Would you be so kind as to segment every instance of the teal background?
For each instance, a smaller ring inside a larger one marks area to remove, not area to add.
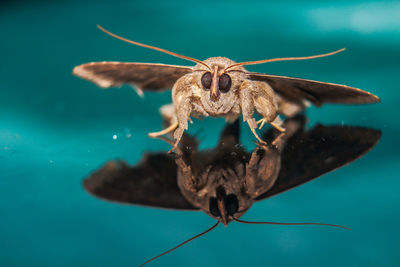
[[[202,212],[182,212],[108,203],[88,195],[81,185],[82,179],[109,159],[122,158],[132,164],[138,161],[144,151],[168,150],[168,146],[161,141],[147,138],[147,132],[161,130],[160,106],[170,101],[170,93],[148,93],[143,100],[127,86],[111,90],[101,90],[93,84],[73,76],[71,72],[74,65],[94,61],[126,61],[192,65],[192,63],[153,51],[127,44],[107,36],[96,28],[96,23],[124,37],[157,46],[200,59],[216,56],[225,56],[238,61],[255,60],[276,57],[313,55],[346,47],[348,51],[328,58],[296,62],[280,62],[248,67],[248,70],[339,83],[362,88],[379,96],[383,103],[358,106],[329,105],[320,109],[312,108],[308,111],[311,126],[315,123],[357,125],[383,130],[381,142],[366,156],[352,164],[284,194],[256,204],[243,218],[248,220],[291,221],[313,221],[340,224],[352,227],[353,231],[319,227],[248,225],[233,223],[227,228],[221,226],[207,235],[154,262],[154,266],[400,266],[399,142],[400,126],[398,115],[400,56],[400,1],[269,1],[84,1],[7,1],[0,4],[0,262],[0,266],[134,266],[211,226],[215,222]],[[213,147],[224,124],[222,119],[207,119],[190,125],[190,133],[199,132],[203,147]],[[242,140],[251,150],[254,139],[247,127],[243,126]]]

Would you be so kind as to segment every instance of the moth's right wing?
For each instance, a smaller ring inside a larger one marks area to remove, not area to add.
[[[73,70],[73,74],[95,83],[102,88],[119,87],[125,84],[130,84],[140,91],[142,90],[159,91],[172,88],[175,82],[181,77],[188,73],[192,72],[192,67],[173,65],[149,63],[119,62],[92,62],[76,66]]]
[[[124,203],[142,205],[162,208],[192,210],[198,210],[185,199],[180,190],[177,184],[177,167],[173,157],[162,153],[145,155],[144,159],[138,165],[130,166],[122,161],[109,161],[99,170],[95,172],[83,181],[84,188],[90,193],[95,196],[106,200]]]

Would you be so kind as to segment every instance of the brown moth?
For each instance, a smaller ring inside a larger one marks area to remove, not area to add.
[[[342,227],[337,225],[314,223],[294,223],[250,222],[239,219],[255,202],[277,195],[351,162],[368,152],[380,139],[380,131],[366,128],[345,126],[328,126],[318,125],[309,130],[305,129],[305,118],[301,115],[285,121],[286,134],[282,135],[272,128],[262,136],[264,140],[268,141],[268,145],[259,144],[252,153],[248,153],[239,142],[239,125],[238,120],[233,124],[228,124],[223,131],[216,149],[198,151],[198,142],[194,137],[184,134],[176,154],[158,153],[146,154],[138,165],[130,166],[122,161],[110,161],[83,182],[85,189],[95,196],[112,201],[156,207],[183,210],[200,210],[217,220],[216,224],[207,230],[144,263],[149,262],[212,230],[221,222],[226,225],[233,221],[244,223],[298,225],[315,224]]]
[[[332,55],[341,52],[345,48],[329,53],[306,57],[295,57],[270,59],[237,63],[225,57],[212,57],[202,61],[152,46],[132,41],[116,35],[98,26],[104,32],[116,38],[136,45],[156,50],[197,63],[194,67],[148,63],[94,62],[81,65],[74,68],[73,73],[80,77],[91,81],[103,88],[118,87],[124,84],[129,84],[135,87],[140,95],[145,91],[160,91],[166,89],[172,89],[172,104],[164,106],[160,109],[162,116],[170,121],[170,126],[160,132],[150,133],[149,136],[156,137],[174,131],[175,142],[173,149],[177,146],[192,117],[223,117],[230,122],[234,121],[241,115],[259,142],[266,144],[256,133],[256,127],[262,128],[265,123],[269,123],[281,132],[285,130],[278,115],[280,114],[291,117],[301,111],[311,103],[317,106],[327,103],[336,103],[355,104],[379,102],[378,97],[363,90],[347,86],[303,79],[249,72],[242,66],[278,61],[313,59]],[[256,122],[253,116],[255,109],[263,118]]]

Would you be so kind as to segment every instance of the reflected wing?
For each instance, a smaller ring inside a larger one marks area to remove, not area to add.
[[[162,64],[142,63],[107,62],[93,62],[91,63],[83,64],[74,68],[73,73],[81,78],[89,80],[95,83],[102,88],[114,87],[118,87],[124,84],[129,84],[141,90],[149,90],[158,91],[164,89],[171,89],[177,79],[192,71],[191,67],[171,65]]]
[[[349,163],[360,157],[370,150],[377,143],[381,135],[381,131],[358,127],[326,126],[318,125],[309,131],[298,134],[288,141],[282,153],[281,164],[281,169],[277,181],[271,189],[256,199],[259,200],[278,194],[302,184]]]
[[[269,75],[260,73],[249,73],[249,79],[254,80],[267,82],[273,89],[283,97],[293,102],[297,102],[304,99],[310,101],[316,106],[320,106],[324,103],[338,103],[351,104],[372,103],[380,101],[378,97],[370,93],[357,88],[342,85],[302,79],[282,76]]]
[[[99,170],[94,173],[83,181],[84,188],[90,193],[96,196],[107,200],[125,203],[143,205],[164,208],[193,210],[198,208],[193,207],[183,196],[180,191],[177,184],[177,167],[173,157],[161,153],[159,154],[152,154],[146,155],[141,163],[135,166],[130,166],[121,161],[109,161]]]

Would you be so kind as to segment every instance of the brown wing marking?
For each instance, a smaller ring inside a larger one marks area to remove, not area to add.
[[[328,83],[310,80],[282,76],[278,76],[259,73],[248,73],[249,79],[254,80],[267,82],[277,93],[291,101],[296,102],[306,99],[313,103],[315,106],[320,106],[324,103],[332,103],[355,104],[371,103],[380,102],[380,99],[376,96],[366,91],[360,89],[338,84]]]
[[[165,89],[171,89],[176,81],[178,79],[184,75],[191,72],[193,68],[184,66],[147,63],[111,62],[92,62],[76,66],[73,71],[74,74],[82,78],[93,82],[102,88],[119,87],[125,84],[129,84],[140,90],[150,90],[157,91]]]

